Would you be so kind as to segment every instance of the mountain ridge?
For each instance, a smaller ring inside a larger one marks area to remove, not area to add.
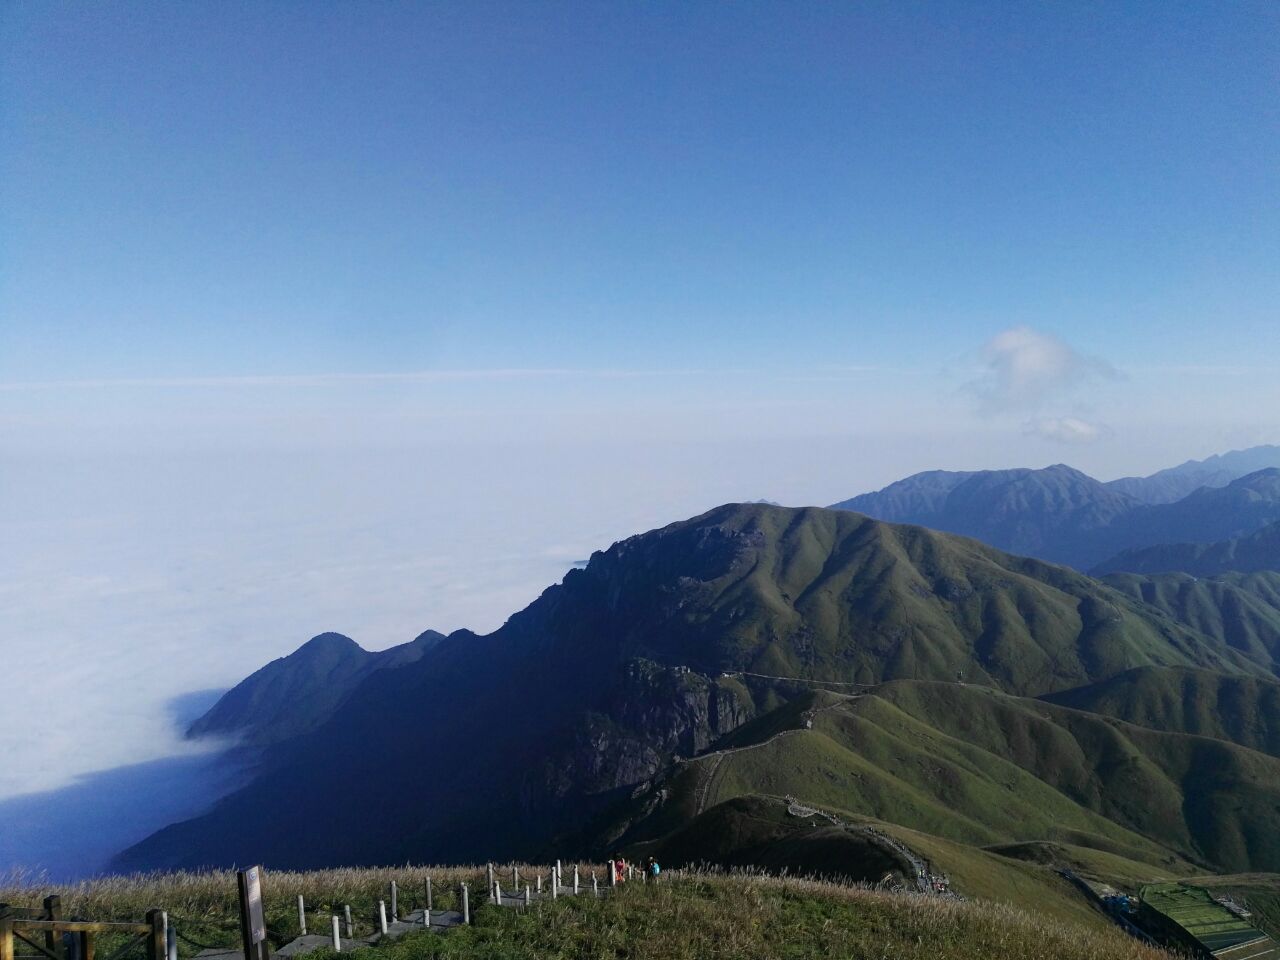
[[[1269,677],[1271,668],[1222,640],[1185,627],[1158,608],[1067,568],[1006,554],[973,540],[831,510],[732,504],[616,543],[593,556],[489,636],[457,631],[400,668],[373,671],[315,728],[268,746],[260,778],[198,819],[171,826],[121,855],[117,867],[194,866],[256,858],[281,866],[531,856],[557,837],[570,836],[664,772],[757,720],[765,730],[803,692],[804,680],[872,684],[897,679],[927,679],[1030,696],[1075,688],[1141,666],[1198,668],[1243,677]],[[372,793],[380,816],[355,834],[342,825],[365,821]]]

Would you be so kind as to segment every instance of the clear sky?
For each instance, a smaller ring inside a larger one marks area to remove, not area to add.
[[[1280,6],[1274,3],[585,3],[67,2],[0,3],[0,534],[21,548],[0,555],[1,647],[12,662],[76,661],[81,694],[55,718],[40,709],[41,672],[0,704],[0,751],[53,742],[0,782],[0,797],[63,784],[74,774],[172,751],[165,698],[232,681],[323,629],[342,629],[373,648],[409,639],[422,628],[493,627],[596,546],[734,498],[829,504],[919,469],[1072,463],[1105,479],[1280,437]],[[142,663],[158,665],[141,696],[120,702]]]

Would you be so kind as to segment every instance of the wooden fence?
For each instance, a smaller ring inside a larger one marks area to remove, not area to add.
[[[15,960],[17,943],[36,952],[22,956],[47,960],[96,960],[96,943],[99,935],[123,935],[127,939],[102,960],[116,960],[141,943],[144,948],[147,960],[166,960],[166,918],[163,910],[153,909],[147,913],[145,923],[105,922],[63,919],[59,896],[45,897],[43,909],[39,911],[13,908],[0,904],[0,960]]]

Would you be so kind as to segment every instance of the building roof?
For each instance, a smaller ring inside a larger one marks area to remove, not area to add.
[[[1220,960],[1280,960],[1280,946],[1261,931],[1214,900],[1206,889],[1175,883],[1149,885],[1142,888],[1140,896],[1144,904],[1169,918]]]

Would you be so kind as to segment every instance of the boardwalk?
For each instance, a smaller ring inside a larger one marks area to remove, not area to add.
[[[340,938],[340,952],[347,952],[388,940],[393,940],[410,933],[425,931],[423,910],[414,910],[401,919],[388,922],[386,934],[379,932],[367,937]],[[298,956],[324,949],[333,949],[334,943],[332,935],[306,934],[292,940],[272,953],[276,957]],[[463,915],[456,911],[431,910],[430,915],[430,928],[434,933],[463,924]],[[243,960],[244,950],[238,946],[233,948],[207,949],[196,954],[197,960]]]

